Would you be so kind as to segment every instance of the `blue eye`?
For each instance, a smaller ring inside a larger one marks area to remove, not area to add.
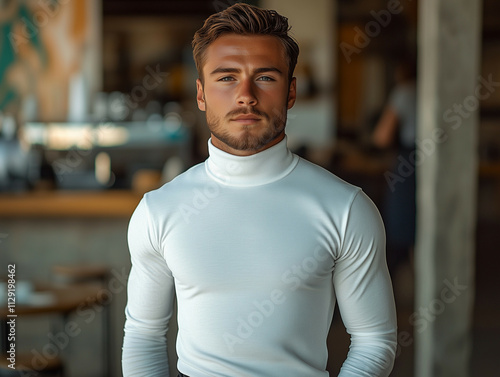
[[[268,76],[263,76],[259,78],[258,79],[258,80],[263,81],[274,81],[274,79]]]
[[[217,81],[227,81],[225,82],[229,81],[232,81],[233,79],[232,77],[228,76],[224,77],[223,77]]]

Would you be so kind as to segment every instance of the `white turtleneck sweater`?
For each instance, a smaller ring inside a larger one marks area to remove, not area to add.
[[[385,239],[383,226],[376,207],[360,189],[348,184],[325,170],[291,153],[286,147],[286,138],[275,146],[250,156],[234,156],[217,149],[209,142],[209,158],[160,188],[145,195],[131,218],[128,235],[132,264],[128,285],[128,299],[122,360],[124,376],[168,376],[166,335],[176,293],[178,304],[178,371],[192,377],[326,377],[327,351],[326,342],[336,300],[351,341],[350,349],[339,376],[387,376],[392,368],[396,346],[396,316],[391,284],[385,261]]]

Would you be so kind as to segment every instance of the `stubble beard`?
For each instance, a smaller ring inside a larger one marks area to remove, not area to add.
[[[270,115],[252,108],[248,109],[242,109],[230,112],[224,118],[213,115],[207,106],[206,111],[206,119],[208,127],[212,135],[231,148],[240,151],[256,151],[261,149],[266,145],[270,143],[281,135],[286,125],[286,110]],[[254,130],[255,126],[261,128],[261,126],[251,125],[233,125],[239,128],[239,136],[235,136],[228,129],[224,129],[223,122],[229,123],[231,118],[241,114],[250,114],[257,115],[270,124],[264,129],[260,130]]]

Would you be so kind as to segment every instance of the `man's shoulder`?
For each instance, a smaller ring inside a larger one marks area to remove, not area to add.
[[[321,191],[322,190],[331,194],[334,192],[339,194],[342,193],[349,195],[354,195],[361,190],[360,188],[344,180],[335,174],[325,168],[303,158],[300,158],[296,171],[296,179],[300,180],[303,184]]]

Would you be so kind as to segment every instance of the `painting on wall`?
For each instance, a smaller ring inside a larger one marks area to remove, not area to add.
[[[72,0],[0,0],[0,112],[15,117],[20,121],[65,121],[85,116],[90,95],[100,89],[101,84],[100,53],[100,1]]]

